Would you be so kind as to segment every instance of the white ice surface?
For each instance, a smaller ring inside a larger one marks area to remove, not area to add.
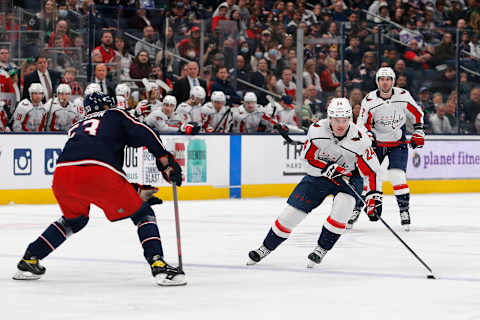
[[[271,224],[285,205],[285,199],[265,199],[198,201],[180,201],[180,208],[184,265],[188,283],[185,287],[159,287],[154,284],[137,238],[136,229],[129,220],[113,223],[108,222],[99,209],[92,210],[90,222],[84,230],[68,239],[58,250],[41,262],[48,269],[45,277],[38,281],[11,281],[16,264],[29,242],[33,241],[49,224],[61,215],[57,205],[18,205],[0,206],[0,319],[229,319],[423,319],[480,319],[480,218],[478,193],[453,195],[412,195],[412,231],[408,233],[400,228],[398,211],[393,197],[386,197],[383,217],[435,272],[439,280],[427,280],[425,269],[380,222],[372,223],[362,215],[354,230],[341,237],[334,249],[328,253],[322,264],[311,270],[306,269],[306,256],[315,246],[322,225],[331,208],[331,197],[302,222],[287,241],[257,266],[245,267],[248,251],[260,245]],[[177,264],[173,204],[169,202],[155,208],[168,262]]]

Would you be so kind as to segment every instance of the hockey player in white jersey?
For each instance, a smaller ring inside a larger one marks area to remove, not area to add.
[[[127,110],[128,108],[128,101],[131,93],[131,89],[128,85],[124,83],[121,83],[116,86],[115,90],[116,98],[116,107],[120,109]]]
[[[8,126],[8,115],[6,109],[6,104],[5,102],[0,100],[0,132],[9,132],[10,130],[10,128]]]
[[[85,111],[83,106],[84,98],[94,92],[101,92],[101,89],[100,84],[96,83],[91,83],[89,84],[88,84],[84,91],[83,95],[85,96],[81,97],[77,97],[73,102],[73,106],[75,110],[75,112],[83,117],[86,115]]]
[[[410,193],[406,177],[408,155],[407,140],[405,134],[406,122],[410,121],[413,125],[415,130],[410,141],[410,146],[415,149],[423,147],[425,134],[423,128],[423,112],[407,90],[394,86],[395,80],[395,73],[390,67],[381,67],[376,74],[377,89],[367,94],[362,102],[357,124],[366,129],[373,142],[374,149],[381,163],[387,156],[389,161],[388,170],[389,179],[393,186],[394,192],[400,212],[401,224],[408,232],[411,222],[409,208]],[[355,211],[350,222],[354,223],[358,216]]]
[[[71,94],[71,87],[67,84],[60,84],[57,88],[56,92],[58,97],[54,97],[45,103],[49,106],[48,117],[48,127],[47,127],[49,131],[65,131],[69,129],[71,125],[81,119],[83,115],[77,113],[73,104],[69,101]]]
[[[161,108],[157,108],[150,113],[145,119],[145,123],[151,127],[156,131],[160,133],[171,132],[178,132],[182,130],[185,130],[186,126],[184,124],[188,122],[188,117],[185,115],[180,115],[174,111],[177,105],[177,101],[175,97],[171,95],[167,95],[163,100]]]
[[[293,101],[292,97],[288,95],[283,95],[278,103],[274,102],[271,102],[265,106],[266,111],[265,112],[267,115],[279,123],[293,128],[298,128],[298,124],[295,109],[293,105]]]
[[[370,139],[352,121],[352,109],[347,98],[333,98],[328,107],[328,119],[319,120],[310,126],[302,153],[306,174],[293,191],[287,201],[287,206],[273,223],[263,243],[258,249],[250,251],[248,265],[256,264],[275,249],[288,238],[293,230],[311,211],[319,206],[328,195],[334,195],[333,204],[331,212],[324,223],[315,249],[307,256],[307,266],[312,267],[320,262],[345,231],[345,225],[355,205],[355,194],[346,183],[345,177],[351,177],[359,174],[363,179],[367,190],[366,199],[368,216],[373,221],[377,221],[382,212],[382,202],[381,181],[378,174],[380,170],[379,162],[372,148]],[[354,188],[359,192],[358,186]]]
[[[162,104],[160,100],[158,100],[159,96],[159,89],[156,83],[147,79],[143,79],[142,81],[145,87],[146,99],[139,101],[134,111],[134,116],[138,118],[140,121],[144,122],[146,118],[153,110],[157,108],[161,108]]]
[[[226,133],[230,132],[232,123],[232,116],[230,107],[226,106],[226,99],[225,94],[221,91],[213,91],[211,97],[211,102],[206,103],[202,108],[202,113],[204,118],[204,122],[203,126],[206,132],[217,132]]]
[[[13,124],[12,128],[14,132],[19,132],[42,131],[44,130],[46,124],[47,112],[42,102],[45,91],[43,87],[40,83],[32,83],[28,89],[30,99],[25,99],[20,102],[13,115]]]
[[[204,129],[203,125],[205,118],[204,114],[202,112],[202,108],[206,95],[205,90],[200,86],[195,86],[190,89],[190,98],[186,101],[178,105],[176,112],[187,116],[191,125],[194,126],[193,130],[198,132],[199,130]]]
[[[274,126],[278,124],[268,116],[265,112],[265,108],[261,105],[257,105],[257,98],[254,92],[246,92],[243,99],[244,103],[238,109],[232,109],[233,117],[233,132],[238,133],[267,132],[271,132]]]

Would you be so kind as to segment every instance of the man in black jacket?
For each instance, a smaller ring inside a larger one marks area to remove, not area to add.
[[[46,95],[44,95],[44,104],[48,99],[52,98],[54,92],[59,84],[61,79],[61,75],[59,72],[48,70],[48,58],[44,55],[37,56],[35,61],[37,70],[28,75],[24,79],[24,88],[22,94],[22,99],[26,99],[30,97],[29,96],[28,89],[32,83],[41,83],[46,90]]]
[[[234,104],[241,104],[241,97],[237,95],[233,88],[227,80],[228,74],[227,67],[223,66],[218,69],[215,82],[211,85],[211,92],[220,91],[224,93],[226,97],[226,104],[230,106]]]
[[[187,65],[187,76],[176,81],[173,90],[173,95],[176,97],[178,105],[179,104],[189,99],[190,95],[190,89],[195,86],[202,86],[207,93],[207,89],[206,82],[198,77],[199,72],[199,68],[197,62],[189,62]]]

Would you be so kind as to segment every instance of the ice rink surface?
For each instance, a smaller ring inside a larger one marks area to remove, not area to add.
[[[400,229],[398,210],[392,196],[385,197],[383,217],[435,272],[439,280],[426,280],[427,271],[380,222],[372,223],[363,214],[352,231],[341,237],[336,246],[314,270],[306,270],[306,257],[315,246],[322,225],[331,208],[331,197],[298,226],[288,240],[257,266],[245,267],[248,251],[260,245],[271,224],[285,205],[285,200],[280,198],[206,201],[180,201],[180,209],[184,262],[188,285],[183,287],[159,287],[154,284],[137,238],[136,229],[130,220],[113,223],[108,222],[99,209],[92,209],[90,221],[86,228],[72,237],[41,263],[48,268],[45,277],[38,281],[11,281],[16,264],[29,242],[33,241],[49,224],[61,215],[57,205],[16,205],[0,206],[0,319],[260,319],[470,319],[480,319],[480,218],[478,194],[434,195],[412,195],[412,230],[408,233]],[[155,208],[168,262],[177,264],[173,203],[169,202]]]

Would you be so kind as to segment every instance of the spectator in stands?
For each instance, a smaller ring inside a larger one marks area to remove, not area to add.
[[[78,64],[85,62],[87,57],[86,53],[87,51],[83,37],[79,35],[78,35],[73,38],[73,47],[69,49],[66,49],[66,53],[71,57],[72,61],[76,62]]]
[[[48,69],[48,61],[46,55],[38,55],[35,60],[36,71],[24,77],[24,86],[22,95],[22,99],[26,99],[30,97],[29,96],[28,89],[32,83],[41,83],[45,89],[44,102],[51,98],[61,80],[61,73],[54,71]]]
[[[143,29],[147,26],[152,26],[152,21],[148,18],[147,14],[147,10],[141,7],[136,10],[136,15],[133,15],[128,22],[129,28],[140,30],[145,30]]]
[[[190,98],[190,89],[196,86],[200,86],[204,88],[205,92],[207,92],[207,86],[205,80],[199,78],[199,68],[197,62],[189,62],[186,67],[187,67],[187,76],[183,78],[176,81],[174,85],[173,94],[176,98],[178,104],[182,103]]]
[[[114,99],[115,95],[114,88],[112,84],[108,79],[108,73],[107,66],[104,64],[97,64],[95,68],[95,77],[93,81],[95,83],[99,84],[101,90],[104,94],[108,95]]]
[[[127,45],[124,38],[121,36],[116,36],[114,42],[115,47],[115,51],[117,58],[114,60],[118,60],[120,73],[120,77],[121,79],[125,79],[129,78],[130,67],[133,61],[133,57],[129,52]]]
[[[143,28],[143,36],[142,41],[137,41],[134,52],[137,57],[140,51],[145,51],[148,53],[150,61],[155,61],[156,54],[161,47],[161,43],[159,40],[155,41],[155,31],[153,26],[148,25]]]
[[[276,84],[278,80],[276,76],[273,72],[269,72],[267,75],[266,80],[266,90],[275,94],[280,95],[282,94],[278,89]]]
[[[151,72],[152,65],[151,64],[149,54],[146,50],[142,50],[137,53],[137,54],[133,62],[130,67],[130,77],[133,79],[139,79],[148,78]],[[143,83],[137,81],[137,85],[138,85],[143,88]]]
[[[36,71],[36,68],[34,60],[31,58],[26,58],[22,63],[20,67],[20,76],[19,74],[20,80],[20,90],[22,93],[23,95],[24,79],[25,77],[30,74]]]
[[[353,114],[352,120],[355,124],[357,121],[358,117],[360,113],[361,108],[361,104],[357,103],[358,104],[354,104],[352,108],[352,116]]]
[[[177,48],[179,53],[184,57],[190,60],[198,61],[200,56],[200,29],[198,26],[194,26],[190,29],[190,33],[189,37],[182,40],[178,43]],[[206,50],[209,54],[213,49],[209,46]]]
[[[444,33],[441,41],[439,46],[437,48],[434,57],[437,64],[446,63],[454,63],[455,55],[455,50],[454,45],[452,41],[452,34],[448,33]]]
[[[470,100],[465,104],[465,110],[468,121],[469,120],[472,122],[480,111],[480,87],[474,87],[470,92],[470,97],[469,95]]]
[[[362,60],[362,64],[358,68],[358,70],[353,77],[361,79],[361,85],[362,91],[369,92],[374,90],[378,87],[375,82],[375,75],[377,70],[375,53],[371,51],[365,52]]]
[[[213,14],[213,17],[220,15],[221,8],[224,7],[227,9],[226,12],[226,16],[230,16],[234,10],[239,10],[239,7],[234,3],[237,1],[233,0],[228,0],[226,1],[221,3],[216,9]]]
[[[441,92],[444,96],[448,96],[453,89],[454,91],[456,84],[455,85],[456,72],[455,67],[451,66],[448,66],[445,71],[441,74],[438,75],[433,81],[431,87],[432,90]]]
[[[266,81],[268,72],[268,63],[266,59],[262,58],[258,59],[257,71],[252,74],[250,80],[252,84],[261,88],[266,89],[267,85]],[[259,90],[254,91],[257,97],[258,103],[262,105],[265,105],[269,102],[267,101],[265,93]]]
[[[407,76],[407,78],[411,79],[413,78],[412,74],[411,69],[406,67],[406,64],[404,60],[402,59],[398,59],[393,68],[395,72],[397,75],[402,74],[406,74]]]
[[[474,123],[474,132],[472,133],[479,135],[480,135],[480,112],[476,117]]]
[[[267,51],[269,47],[271,47],[272,44],[271,31],[268,29],[262,31],[260,40],[257,44],[257,48],[262,53]]]
[[[13,69],[19,68],[10,60],[10,52],[8,48],[0,48],[0,69],[4,70],[8,72]]]
[[[399,35],[400,41],[406,44],[410,45],[410,44],[412,40],[416,40],[416,44],[418,45],[418,48],[421,48],[423,44],[423,37],[421,33],[416,28],[416,22],[412,20],[408,20],[406,24],[407,28],[400,31]]]
[[[311,85],[315,86],[317,92],[321,92],[322,88],[320,83],[320,79],[319,75],[315,72],[316,67],[315,65],[315,61],[312,59],[310,59],[305,62],[303,76],[304,85],[307,87]]]
[[[49,48],[54,46],[54,39],[58,36],[62,37],[63,39],[63,47],[71,47],[72,43],[70,39],[67,35],[68,29],[68,24],[67,20],[63,19],[59,19],[56,24],[55,31],[50,33],[50,35],[48,44]]]
[[[292,81],[293,75],[291,68],[287,68],[283,70],[281,78],[277,82],[277,90],[279,90],[280,91],[282,95],[288,95],[292,97],[293,98],[295,98],[296,92],[296,84]]]
[[[440,105],[436,107],[436,113],[435,113],[431,115],[429,120],[432,127],[432,132],[435,134],[449,134],[453,133],[452,128],[448,119],[445,115],[447,107],[445,104],[440,104]]]
[[[310,109],[315,117],[319,119],[324,118],[325,114],[324,115],[325,110],[323,110],[322,106],[323,106],[322,102],[318,97],[318,93],[315,86],[311,85],[310,85],[305,89],[304,96],[304,104],[309,106]]]
[[[245,59],[243,55],[238,55],[237,58],[237,75],[238,79],[248,82],[249,80],[249,72],[248,72]],[[237,91],[241,91],[241,95],[240,93],[239,96],[243,96],[243,93],[249,90],[248,86],[238,81],[237,82]]]
[[[424,111],[424,113],[433,113],[435,109],[435,107],[430,96],[430,92],[428,88],[424,86],[423,86],[419,89],[418,94],[418,96],[417,103],[421,106]]]
[[[101,44],[94,49],[92,53],[92,58],[94,54],[94,53],[99,52],[102,56],[102,63],[111,63],[115,57],[115,51],[113,48],[113,33],[110,31],[103,31],[101,38]]]
[[[419,50],[419,45],[416,39],[411,39],[409,43],[409,49],[407,49],[404,56],[409,67],[415,70],[422,70],[429,69],[428,62],[432,59],[432,55],[429,53],[420,49]]]
[[[223,4],[220,4],[217,10],[218,10],[218,14],[212,18],[212,32],[214,32],[217,28],[219,25],[220,21],[225,20],[223,21],[228,21],[229,19],[227,18],[228,6],[226,3],[221,3]]]
[[[354,35],[350,38],[349,42],[349,46],[345,49],[345,59],[347,59],[351,63],[354,68],[358,67],[362,62],[362,59],[364,51],[361,49],[359,37]]]
[[[363,95],[362,91],[358,88],[352,88],[349,94],[349,99],[351,106],[353,106],[357,104],[361,104],[361,103],[363,99]]]
[[[67,84],[70,86],[71,90],[71,94],[70,101],[73,101],[78,97],[82,96],[82,89],[79,84],[76,80],[77,71],[74,67],[69,67],[65,69],[64,75],[61,81],[61,83]]]
[[[393,68],[396,63],[399,59],[398,55],[398,51],[395,47],[391,47],[393,48],[388,49],[388,52],[384,60],[387,64],[389,66]]]
[[[264,55],[265,59],[268,61],[270,70],[277,70],[278,68],[279,63],[278,63],[281,56],[280,52],[277,50],[278,44],[274,42],[271,42],[271,43]]]
[[[43,6],[41,12],[37,13],[36,16],[37,20],[33,21],[33,25],[29,22],[32,27],[32,30],[36,30],[51,31],[55,30],[55,23],[58,17],[58,13],[56,9],[56,4],[54,0],[45,1]]]
[[[228,73],[227,68],[223,66],[219,68],[216,74],[216,78],[211,87],[209,92],[219,91],[224,92],[226,99],[226,104],[232,106],[236,104],[238,105],[241,104],[241,97],[237,95],[230,83],[227,79],[228,77]]]
[[[405,74],[401,74],[397,76],[395,85],[396,87],[405,89],[409,91],[410,91],[409,85],[408,83],[408,79],[406,75]]]
[[[326,57],[325,62],[326,67],[324,71],[320,74],[321,86],[324,92],[328,95],[333,95],[336,88],[340,86],[340,83],[336,76],[335,72],[336,70],[336,61],[332,58],[327,58]]]

